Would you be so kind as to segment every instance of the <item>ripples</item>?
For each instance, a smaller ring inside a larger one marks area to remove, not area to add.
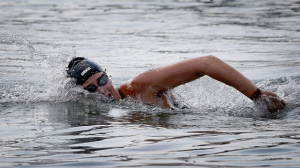
[[[299,167],[299,142],[299,64],[299,4],[298,0],[282,1],[271,0],[261,1],[218,0],[208,1],[124,1],[120,2],[107,0],[99,1],[90,0],[84,1],[58,0],[46,2],[24,0],[26,1],[0,1],[0,26],[3,32],[0,33],[0,80],[0,166],[9,167],[175,167]],[[253,106],[252,102],[232,89],[206,77],[200,80],[175,89],[192,108],[185,110],[170,110],[144,105],[138,102],[106,102],[100,97],[88,94],[68,83],[63,73],[67,60],[74,56],[84,56],[102,64],[108,71],[116,85],[142,71],[187,58],[211,54],[216,55],[238,69],[263,89],[268,89],[276,92],[288,102],[288,108],[277,116],[269,116]]]
[[[256,120],[252,118],[217,116],[191,112],[161,111],[163,112],[131,111],[122,110],[122,114],[116,113],[121,111],[110,105],[110,110],[94,105],[75,102],[66,103],[22,104],[9,104],[1,107],[1,142],[2,149],[1,166],[21,165],[24,167],[29,166],[70,167],[85,165],[92,167],[104,166],[108,167],[123,166],[128,167],[137,166],[141,167],[177,165],[186,166],[250,166],[258,167],[267,164],[276,167],[280,165],[291,166],[296,165],[299,151],[297,147],[299,139],[297,120],[287,119],[274,120],[266,119]],[[287,159],[291,162],[283,162]]]
[[[202,166],[207,167],[216,166],[231,167],[248,166],[258,167],[267,164],[274,167],[287,166],[296,166],[299,151],[298,146],[299,137],[297,132],[297,128],[291,129],[290,125],[292,121],[285,122],[270,120],[256,120],[240,118],[234,118],[242,121],[234,123],[229,121],[233,118],[219,118],[202,117],[198,116],[200,121],[189,126],[185,125],[184,119],[191,120],[185,115],[176,114],[164,116],[162,122],[171,122],[180,116],[182,122],[173,123],[176,128],[163,125],[155,125],[160,123],[156,121],[158,116],[152,118],[148,118],[149,124],[141,124],[142,119],[130,122],[118,121],[120,117],[109,117],[108,113],[103,112],[93,115],[82,112],[80,118],[68,116],[74,114],[70,111],[56,111],[57,107],[54,103],[53,105],[46,105],[34,112],[31,110],[25,114],[33,116],[33,118],[19,117],[24,122],[12,122],[20,132],[24,132],[23,136],[18,135],[11,141],[13,135],[9,135],[1,133],[1,143],[3,147],[1,161],[1,165],[11,165],[12,161],[15,165],[29,166],[70,167],[79,166],[100,167],[98,166],[112,167],[121,166],[130,167],[137,166],[141,167],[154,166]],[[97,118],[94,123],[86,123],[86,126],[77,126],[75,127],[68,125],[74,123],[84,123],[85,119]],[[203,124],[213,122],[218,122],[218,125],[212,124],[213,128]],[[251,124],[247,126],[237,126],[240,124]],[[7,113],[3,115],[9,116],[15,113]],[[30,129],[28,122],[34,123]],[[10,127],[2,125],[2,130]],[[27,127],[19,127],[24,124]],[[11,132],[17,133],[15,130]]]

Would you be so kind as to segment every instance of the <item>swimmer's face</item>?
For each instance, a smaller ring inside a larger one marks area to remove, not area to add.
[[[118,94],[117,94],[115,89],[112,84],[112,81],[108,78],[107,74],[103,72],[99,72],[91,76],[82,86],[82,87],[90,92],[96,92],[101,94],[110,99],[118,99]]]

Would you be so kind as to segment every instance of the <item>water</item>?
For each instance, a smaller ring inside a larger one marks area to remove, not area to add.
[[[181,1],[159,0],[155,1],[133,0],[120,1],[70,0],[61,1],[3,0],[0,4],[0,129],[0,167],[183,167],[270,167],[275,168],[300,167],[300,136],[299,132],[300,106],[300,67],[300,27],[300,2],[295,0],[283,1],[276,0],[254,1],[247,0]],[[259,107],[254,106],[252,102],[233,89],[208,77],[204,77],[199,80],[179,87],[173,90],[193,108],[186,110],[170,110],[127,101],[108,103],[100,96],[87,93],[66,80],[64,70],[67,63],[73,56],[84,56],[101,64],[107,71],[116,86],[142,72],[149,69],[185,59],[205,55],[214,55],[236,68],[262,89],[268,89],[275,92],[288,102],[287,109],[279,113],[272,115]]]

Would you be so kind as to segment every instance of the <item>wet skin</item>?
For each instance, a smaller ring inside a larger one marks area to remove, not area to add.
[[[89,85],[93,85],[97,87],[96,92],[100,93],[101,94],[110,99],[120,100],[121,98],[119,93],[118,92],[117,88],[114,87],[111,80],[109,78],[106,84],[102,86],[98,86],[98,79],[105,73],[103,72],[99,72],[90,77],[82,86],[84,88],[88,87]]]
[[[207,56],[205,57],[198,57],[185,60],[150,71],[147,71],[138,75],[132,79],[121,84],[120,89],[126,97],[130,97],[141,101],[147,104],[154,104],[161,107],[170,108],[170,105],[167,100],[168,98],[168,91],[178,86],[195,80],[205,75],[207,75],[217,80],[235,88],[246,96],[251,97],[253,92],[258,88],[254,84],[240,73],[230,66],[216,57],[212,56]],[[119,101],[121,97],[117,88],[113,86],[112,81],[109,79],[106,85],[102,86],[97,85],[97,80],[103,75],[103,71],[95,74],[86,81],[81,87],[85,88],[89,85],[93,85],[97,86],[97,92],[109,98],[112,98]],[[269,111],[272,112],[285,108],[286,103],[274,93],[262,89],[261,96],[257,101],[261,99],[266,99],[270,100],[266,105]],[[175,97],[169,95],[173,102]]]

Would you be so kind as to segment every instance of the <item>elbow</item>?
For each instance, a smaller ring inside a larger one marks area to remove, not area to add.
[[[207,66],[211,66],[220,61],[222,61],[220,59],[215,56],[211,55],[207,55],[209,56],[199,57],[200,60],[199,60],[202,65]]]
[[[215,56],[211,55],[207,55],[209,56],[200,57],[202,58],[206,61],[204,62],[213,63],[220,60],[220,59]]]
[[[221,60],[215,56],[211,55],[206,56],[197,58],[199,59],[199,64],[197,65],[201,65],[197,67],[200,69],[198,69],[201,75],[207,75],[208,71],[210,71],[213,67],[218,66],[218,62],[222,61]]]

